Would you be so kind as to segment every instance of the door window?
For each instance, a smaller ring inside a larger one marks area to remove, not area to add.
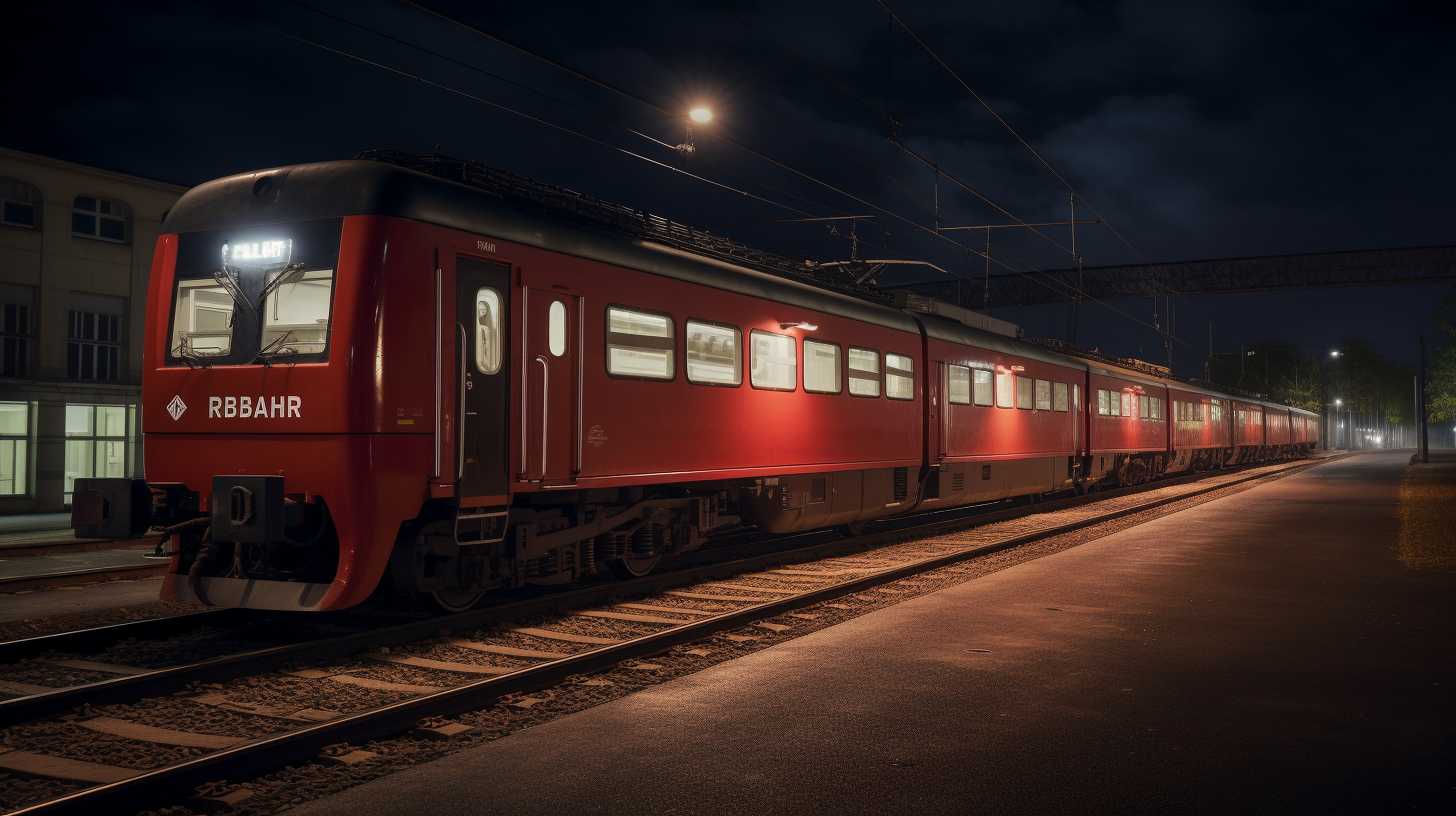
[[[483,374],[495,374],[500,370],[502,359],[501,348],[502,324],[501,301],[499,293],[494,288],[482,287],[476,291],[474,356],[476,369]],[[562,343],[564,349],[564,337]]]
[[[551,303],[548,312],[548,349],[553,356],[560,357],[565,353],[567,338],[567,328],[566,323],[567,315],[564,303],[558,300]]]

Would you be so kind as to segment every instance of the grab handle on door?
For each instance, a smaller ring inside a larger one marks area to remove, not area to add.
[[[548,470],[547,457],[548,446],[549,390],[549,365],[545,357],[538,355],[534,360],[540,365],[542,374],[541,423],[541,466],[538,480],[544,480]]]

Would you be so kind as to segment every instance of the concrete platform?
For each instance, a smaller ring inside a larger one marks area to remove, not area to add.
[[[301,807],[297,814],[662,813],[1083,813],[1451,811],[1456,700],[1456,571],[1413,568],[1401,562],[1401,481],[1409,452],[1362,455],[1321,467],[848,622]]]

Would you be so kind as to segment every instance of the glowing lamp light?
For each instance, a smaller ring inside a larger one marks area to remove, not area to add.
[[[225,266],[252,268],[286,266],[291,259],[292,239],[271,239],[267,240],[224,243],[221,249],[222,261]]]
[[[807,331],[817,331],[818,325],[814,323],[806,321],[782,321],[778,324],[782,330],[786,330],[795,328]]]
[[[1336,408],[1340,407],[1343,403],[1342,399],[1337,398],[1333,401]]]
[[[695,124],[704,125],[711,123],[714,117],[712,110],[706,106],[700,105],[692,108],[688,114],[690,120]]]
[[[1342,352],[1336,349],[1330,351],[1330,358],[1338,358],[1342,356]]]
[[[1025,366],[1021,365],[1010,365],[1010,370],[1014,372],[1021,372],[1025,371]]]

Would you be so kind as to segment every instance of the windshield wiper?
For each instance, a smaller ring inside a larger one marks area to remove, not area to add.
[[[257,307],[246,297],[234,272],[230,270],[225,266],[212,272],[212,278],[229,296],[237,306],[247,309],[251,315],[257,316]],[[229,326],[231,327],[233,314],[229,314]]]
[[[205,368],[209,367],[213,364],[213,360],[207,356],[201,355],[185,347],[185,343],[180,343],[169,351],[169,356],[182,360],[190,368]]]
[[[259,296],[257,305],[260,309],[266,303],[269,296],[283,285],[297,282],[302,279],[306,266],[302,263],[294,263],[282,268],[276,276],[265,284]]]
[[[273,357],[292,355],[297,352],[290,346],[284,345],[276,351],[272,351],[286,342],[293,334],[294,330],[289,329],[260,349],[251,362],[253,363],[262,362],[265,366],[270,364]]]

